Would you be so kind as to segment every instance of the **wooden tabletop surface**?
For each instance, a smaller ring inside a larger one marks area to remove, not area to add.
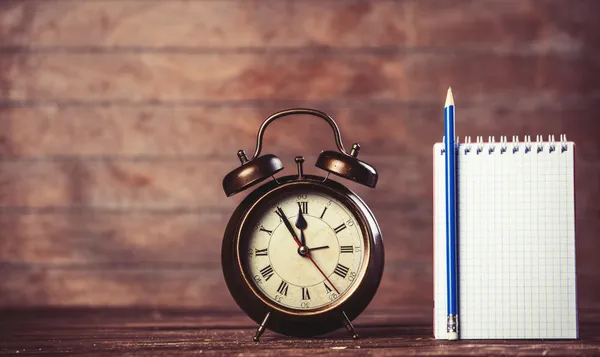
[[[151,309],[37,309],[0,311],[0,354],[39,354],[52,355],[62,353],[72,355],[194,355],[283,356],[326,355],[347,356],[351,355],[388,356],[402,354],[425,355],[576,355],[600,355],[600,308],[580,310],[580,340],[530,341],[439,341],[432,338],[431,311],[420,309],[397,311],[367,311],[354,322],[361,336],[360,340],[352,341],[343,329],[322,337],[309,339],[299,339],[278,335],[268,331],[264,334],[260,343],[251,342],[256,325],[238,311],[165,310]]]

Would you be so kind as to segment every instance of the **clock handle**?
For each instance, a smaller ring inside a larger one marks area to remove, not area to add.
[[[341,133],[338,126],[332,117],[322,111],[306,108],[297,108],[284,110],[273,114],[264,121],[258,131],[256,147],[252,160],[259,158],[262,150],[262,142],[264,134],[268,125],[279,118],[290,115],[303,114],[315,116],[321,118],[327,122],[333,130],[334,138],[338,151],[323,151],[319,156],[315,165],[324,170],[339,176],[373,188],[377,185],[378,175],[374,167],[362,161],[357,158],[361,147],[358,143],[353,144],[352,149],[350,153],[346,152],[342,142]]]
[[[375,187],[379,176],[373,167],[357,158],[360,148],[358,143],[353,144],[351,152],[347,153],[343,145],[340,131],[338,126],[332,117],[321,111],[307,108],[295,108],[277,112],[268,117],[259,128],[254,155],[249,159],[244,150],[239,150],[237,154],[241,165],[226,175],[223,180],[223,189],[228,197],[244,190],[272,176],[283,169],[283,164],[279,158],[271,153],[261,156],[263,137],[267,127],[277,119],[290,115],[310,115],[318,117],[326,121],[333,130],[334,138],[338,151],[323,151],[319,156],[315,165],[326,171],[369,187]]]
[[[306,108],[296,108],[279,111],[270,116],[263,122],[258,131],[255,151],[252,159],[256,158],[261,154],[263,137],[267,127],[276,120],[283,117],[291,115],[310,115],[322,118],[324,120],[329,124],[333,131],[336,145],[339,151],[346,156],[350,156],[345,149],[342,142],[341,133],[337,124],[332,117],[322,111]]]

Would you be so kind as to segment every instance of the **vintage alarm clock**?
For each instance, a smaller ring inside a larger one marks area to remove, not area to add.
[[[222,266],[226,283],[237,304],[259,325],[253,340],[257,341],[266,328],[285,335],[305,337],[323,334],[345,326],[354,339],[358,337],[351,322],[366,308],[376,292],[382,276],[384,264],[384,251],[380,229],[372,212],[359,197],[343,185],[329,178],[330,173],[373,188],[377,185],[378,175],[373,167],[357,158],[361,146],[354,144],[350,153],[345,152],[339,129],[333,118],[318,110],[300,108],[281,111],[269,116],[259,128],[255,153],[250,160],[242,149],[237,153],[242,165],[227,174],[223,180],[223,188],[228,197],[256,185],[268,178],[272,179],[249,194],[235,210],[225,230],[222,248]],[[268,125],[279,118],[296,114],[311,115],[324,119],[332,127],[338,151],[322,151],[315,166],[328,172],[326,177],[303,174],[304,157],[296,157],[298,174],[275,178],[275,174],[283,169],[282,161],[273,154],[261,155],[263,135]]]

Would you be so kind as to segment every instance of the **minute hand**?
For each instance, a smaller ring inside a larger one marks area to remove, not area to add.
[[[298,239],[287,217],[283,211],[280,207],[277,207],[277,210],[282,220],[292,236],[295,241],[298,245],[300,247],[302,247],[302,245]],[[338,295],[340,294],[340,293],[334,285],[317,264],[313,259],[310,254],[311,253],[307,253],[306,256],[313,264],[326,280],[331,285]]]
[[[280,207],[277,207],[278,214],[279,214],[284,224],[299,247],[303,247],[297,236],[294,230],[287,217],[283,211]]]

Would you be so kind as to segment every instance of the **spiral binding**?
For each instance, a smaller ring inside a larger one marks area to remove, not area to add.
[[[561,134],[557,142],[554,135],[548,135],[548,140],[544,141],[542,135],[536,135],[535,142],[532,143],[531,136],[527,134],[521,142],[519,136],[513,135],[510,143],[507,139],[507,136],[501,136],[499,142],[496,141],[494,136],[488,136],[487,142],[484,141],[483,136],[477,136],[474,144],[469,136],[465,136],[463,144],[460,144],[459,137],[456,138],[455,144],[460,149],[459,153],[468,154],[474,150],[474,153],[478,155],[484,153],[491,154],[497,152],[501,154],[510,153],[514,154],[521,151],[526,154],[532,152],[537,153],[541,153],[547,150],[550,154],[560,148],[561,153],[568,150],[567,138],[565,134]],[[441,154],[445,153],[445,149],[441,148]],[[441,143],[445,142],[444,136]]]

